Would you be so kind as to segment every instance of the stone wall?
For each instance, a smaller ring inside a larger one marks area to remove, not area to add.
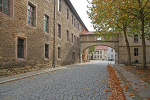
[[[136,60],[138,60],[140,64],[141,63],[143,62],[143,53],[142,46],[131,46],[130,49],[131,57],[131,61],[134,62]],[[125,46],[120,46],[119,49],[119,63],[123,63],[123,61],[127,62],[128,60],[128,56],[127,47]],[[146,58],[147,64],[150,64],[150,57],[149,56],[150,52],[150,48],[148,45],[146,48],[146,53],[147,57],[146,55],[147,60]],[[134,56],[134,48],[138,48],[138,56]]]
[[[31,66],[35,66],[39,64],[44,64],[42,65],[48,64],[50,68],[51,66],[52,68],[53,60],[53,53],[54,47],[53,49],[54,39],[54,22],[55,24],[55,42],[56,40],[55,49],[55,60],[56,66],[65,65],[79,62],[79,46],[75,45],[71,41],[71,33],[72,33],[77,37],[79,37],[79,33],[86,27],[81,25],[84,23],[78,20],[78,16],[75,15],[71,7],[66,4],[66,0],[62,0],[61,11],[63,12],[59,12],[57,8],[58,8],[58,4],[57,0],[55,0],[56,9],[55,14],[56,12],[55,22],[54,19],[54,0],[13,0],[13,11],[14,9],[12,16],[7,15],[2,12],[0,12],[0,68],[4,68],[23,67],[30,65]],[[27,19],[28,5],[29,3],[35,7],[35,24],[36,25],[32,26],[27,23]],[[24,39],[25,44],[24,51],[24,57],[23,59],[19,58],[17,58],[17,39],[19,38]],[[47,32],[44,31],[44,17],[45,13],[49,18],[49,31]],[[80,30],[79,30],[71,24],[71,14],[73,14],[76,19],[76,23],[80,22]],[[49,59],[45,59],[45,44],[49,44]],[[57,37],[58,27],[58,23],[61,24],[61,31],[62,35],[61,39]],[[68,21],[66,18],[66,9],[68,8],[70,12],[70,17]],[[58,59],[58,49],[59,45],[61,48],[61,59]],[[69,30],[69,40],[67,43],[66,38],[66,30]],[[72,52],[75,52],[76,56],[75,60],[72,59]]]

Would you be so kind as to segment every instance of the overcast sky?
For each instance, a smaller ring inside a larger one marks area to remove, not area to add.
[[[86,11],[89,10],[87,8],[88,2],[85,0],[70,0],[72,4],[76,10],[82,20],[89,31],[93,31],[94,30],[91,23],[91,20],[89,19]]]

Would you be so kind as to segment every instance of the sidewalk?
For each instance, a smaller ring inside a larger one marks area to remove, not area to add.
[[[138,78],[136,77],[138,76],[136,76],[130,72],[126,71],[124,68],[119,65],[112,65],[116,71],[120,78],[123,83],[123,85],[124,85],[128,87],[127,95],[129,96],[129,94],[132,98],[129,99],[133,100],[150,100],[150,84],[149,84]]]
[[[31,72],[24,73],[11,76],[5,77],[0,78],[0,84],[2,84],[8,82],[14,81],[25,78],[32,77],[33,76],[42,74],[50,72],[59,70],[66,69],[70,67],[73,67],[75,65],[90,64],[88,62],[86,63],[81,63],[69,65],[63,66],[52,68],[42,70]]]

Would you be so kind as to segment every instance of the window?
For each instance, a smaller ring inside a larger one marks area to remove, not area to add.
[[[138,35],[134,35],[134,41],[135,43],[138,42]]]
[[[61,59],[61,49],[62,48],[58,47],[58,58]]]
[[[67,41],[69,41],[69,31],[67,29]]]
[[[100,54],[102,54],[102,51],[100,51]]]
[[[44,31],[49,32],[48,30],[49,28],[49,18],[46,14],[44,17]]]
[[[62,12],[61,11],[61,0],[58,0],[58,11]]]
[[[138,48],[134,48],[134,56],[138,56]]]
[[[33,26],[35,25],[35,10],[34,12],[35,8],[35,7],[30,4],[28,4],[28,24],[29,24]]]
[[[102,55],[100,55],[100,58],[102,58]]]
[[[73,32],[72,34],[72,44],[73,42]]]
[[[111,49],[111,52],[113,52],[113,49]]]
[[[72,26],[73,24],[73,14],[72,16]]]
[[[75,52],[72,52],[72,60],[75,60]]]
[[[62,25],[58,24],[58,37],[61,38],[61,26]]]
[[[9,5],[10,1],[8,0],[0,0],[0,11],[4,13],[9,15]]]
[[[113,55],[111,55],[111,58],[113,58]]]
[[[17,45],[17,58],[24,58],[24,39],[22,39],[18,38]]]
[[[76,36],[74,34],[74,43],[76,46]]]
[[[49,58],[49,45],[47,44],[45,44],[45,58]]]
[[[97,37],[97,40],[101,40],[101,37]]]
[[[67,8],[67,19],[69,19],[69,10]]]
[[[98,53],[99,55],[99,50]]]
[[[80,42],[78,36],[77,39],[77,45],[80,46]]]
[[[76,21],[74,17],[74,26],[74,28],[76,23],[75,22]]]
[[[78,30],[79,32],[79,27],[80,27],[78,22]]]

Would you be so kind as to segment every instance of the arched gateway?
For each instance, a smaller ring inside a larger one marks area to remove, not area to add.
[[[117,55],[117,61],[118,63],[119,53],[119,38],[117,37],[112,37],[109,39],[100,38],[95,35],[94,32],[83,31],[85,32],[81,32],[80,35],[80,49],[81,59],[82,57],[82,52],[86,49],[92,46],[101,45],[108,46],[112,48],[116,51]],[[81,61],[82,63],[82,58]]]

